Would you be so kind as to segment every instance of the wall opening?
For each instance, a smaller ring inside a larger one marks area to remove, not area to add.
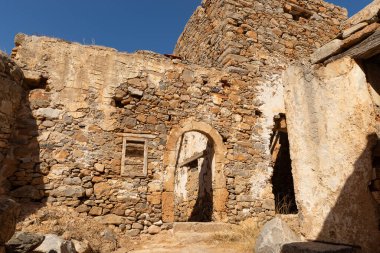
[[[187,222],[185,221],[198,222],[208,222],[212,221],[213,209],[213,197],[212,176],[214,152],[213,143],[204,134],[194,131],[190,131],[182,135],[177,145],[177,161],[175,183],[175,213],[176,221]]]
[[[122,156],[121,163],[121,176],[125,176],[133,178],[136,177],[146,177],[148,170],[148,153],[149,139],[154,139],[155,135],[146,134],[130,133],[119,134],[124,137],[123,138]]]
[[[275,207],[276,213],[281,214],[294,214],[298,213],[298,209],[296,203],[291,163],[289,147],[289,143],[287,130],[286,125],[286,118],[284,114],[275,117],[275,125],[271,139],[271,148],[272,160],[274,164],[273,168],[272,185],[272,191],[274,195],[275,201]]]
[[[167,140],[163,160],[165,168],[162,197],[162,221],[167,222],[194,221],[220,221],[224,222],[228,219],[226,211],[229,194],[227,188],[227,182],[224,172],[225,158],[227,153],[227,149],[219,132],[207,123],[195,121],[191,119],[181,121],[182,122],[171,130]],[[195,180],[188,180],[189,176]],[[183,144],[187,138],[187,144]],[[189,193],[192,192],[191,198]],[[192,187],[192,191],[188,190]]]

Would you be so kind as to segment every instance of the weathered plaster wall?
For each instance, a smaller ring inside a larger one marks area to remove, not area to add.
[[[108,215],[104,222],[116,225],[124,224],[135,234],[153,224],[160,224],[164,208],[173,204],[173,187],[164,187],[165,182],[174,179],[168,171],[171,165],[165,163],[172,156],[170,144],[175,148],[178,138],[169,141],[169,133],[176,133],[182,123],[191,129],[208,134],[212,130],[218,133],[209,135],[219,139],[226,151],[218,152],[217,175],[214,185],[224,185],[223,189],[215,189],[215,202],[220,214],[214,219],[237,222],[253,215],[263,222],[274,215],[274,204],[270,183],[271,174],[268,156],[261,151],[267,149],[267,144],[260,139],[255,139],[250,136],[259,117],[255,112],[255,108],[252,104],[256,91],[248,77],[242,79],[240,75],[186,64],[149,52],[133,54],[119,53],[109,48],[85,46],[44,37],[17,35],[13,57],[22,68],[27,78],[36,84],[30,95],[30,104],[29,108],[36,119],[36,126],[38,145],[25,148],[19,159],[21,163],[17,171],[11,178],[13,196],[20,198],[44,200],[53,205],[66,205],[76,207],[79,212],[97,216]],[[148,177],[127,178],[120,175],[120,164],[122,152],[122,137],[118,135],[124,132],[154,135],[148,145]],[[198,128],[199,122],[205,123],[208,127]],[[162,202],[170,204],[162,208]],[[167,221],[173,220],[170,213]],[[42,189],[45,195],[38,195]],[[30,192],[36,192],[31,197]]]
[[[21,70],[16,65],[8,56],[1,52],[0,53],[0,195],[5,194],[9,185],[6,179],[14,173],[10,165],[11,165],[14,155],[17,151],[12,148],[14,129],[16,117],[16,113],[25,94],[22,84],[23,75]]]
[[[308,239],[362,246],[364,252],[377,252],[380,246],[379,242],[380,234],[378,227],[379,213],[378,207],[371,195],[367,184],[372,180],[372,149],[377,139],[375,125],[375,114],[365,74],[362,69],[353,59],[344,58],[325,66],[292,66],[284,73],[286,112],[297,204],[300,211],[301,227],[301,232]]]

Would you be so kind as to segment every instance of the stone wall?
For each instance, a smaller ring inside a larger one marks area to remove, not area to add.
[[[225,67],[228,71],[246,74],[264,76],[270,74],[280,73],[290,61],[301,59],[308,56],[317,48],[323,45],[339,34],[341,22],[347,18],[347,11],[342,8],[320,0],[294,0],[290,1],[280,0],[267,1],[263,0],[237,0],[233,1],[227,0],[204,0],[201,7],[196,10],[178,41],[174,53],[187,61],[207,66]]]
[[[347,10],[320,0],[294,0],[290,1],[278,0],[269,1],[263,0],[238,0],[232,1],[206,0],[194,13],[177,43],[174,53],[189,62],[209,66],[217,66],[230,73],[236,73],[251,80],[249,84],[254,91],[255,97],[250,101],[258,118],[254,125],[251,138],[256,141],[253,148],[266,158],[259,166],[268,170],[273,174],[276,157],[271,158],[270,141],[274,135],[275,120],[280,114],[285,114],[282,73],[291,62],[309,57],[313,50],[322,46],[340,33],[340,23],[347,18]],[[255,183],[259,189],[264,186],[267,179],[263,177]]]
[[[256,123],[260,118],[252,103],[256,90],[251,84],[253,79],[235,74],[183,63],[151,52],[139,52],[135,54],[120,53],[112,49],[94,46],[85,46],[44,37],[20,35],[16,37],[16,47],[12,56],[22,68],[31,87],[29,102],[19,114],[27,114],[30,110],[36,121],[36,128],[24,131],[20,128],[19,133],[22,138],[36,138],[23,148],[17,159],[21,161],[16,172],[11,178],[13,196],[22,199],[41,200],[56,206],[63,205],[75,207],[78,212],[96,216],[103,216],[102,222],[130,229],[130,233],[136,234],[153,224],[161,225],[162,221],[174,221],[174,176],[176,168],[175,151],[181,133],[193,130],[206,135],[211,141],[215,150],[212,182],[214,194],[214,204],[213,220],[236,222],[253,216],[262,222],[274,216],[274,203],[270,184],[271,170],[268,166],[271,157],[265,153],[268,144],[252,137]],[[129,138],[145,138],[147,142],[147,174],[133,177],[122,175],[121,168],[123,141]]]
[[[9,57],[0,51],[0,129],[0,195],[5,194],[9,185],[6,179],[14,173],[10,165],[11,161],[13,160],[14,154],[17,150],[12,149],[12,145],[13,141],[12,137],[14,129],[16,117],[16,113],[20,105],[20,102],[24,95],[24,90],[22,83],[23,75],[21,71]]]
[[[372,152],[378,138],[376,134],[376,113],[363,67],[350,58],[344,58],[324,66],[292,66],[284,73],[286,110],[289,138],[297,204],[301,214],[301,232],[307,239],[360,246],[364,252],[377,252],[379,248],[379,207],[375,200],[372,196],[368,186],[373,178],[372,158]]]

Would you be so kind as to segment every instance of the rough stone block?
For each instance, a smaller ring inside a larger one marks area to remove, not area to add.
[[[44,196],[41,196],[40,191],[33,186],[23,186],[11,192],[11,196],[17,198],[27,198],[35,200],[38,200],[42,198]]]
[[[315,51],[311,56],[311,61],[313,64],[322,62],[324,60],[335,54],[339,53],[342,48],[343,44],[343,41],[338,39],[336,39],[332,41],[323,46]]]
[[[44,240],[44,236],[36,234],[25,232],[18,232],[7,242],[6,246],[7,252],[12,252],[16,253],[21,252],[30,252],[32,251],[40,245]]]
[[[72,253],[76,252],[75,249],[74,244],[70,241],[68,241],[64,240],[56,235],[50,234],[46,235],[45,234],[45,238],[41,245],[37,247],[34,251],[34,252],[39,253],[49,252],[64,253]]]
[[[10,239],[13,235],[15,231],[16,225],[16,220],[20,212],[20,206],[15,201],[5,197],[0,197],[0,225],[1,223],[0,230],[0,245],[2,245]]]
[[[174,192],[163,192],[162,195],[162,218],[163,222],[173,222],[174,220]]]
[[[380,25],[379,23],[374,23],[370,25],[365,27],[365,28],[353,34],[349,37],[343,40],[343,46],[344,48],[348,48],[353,46],[358,43],[362,41],[375,32],[375,31]]]
[[[256,240],[255,251],[257,253],[280,253],[283,245],[288,243],[297,242],[301,241],[299,236],[298,236],[289,228],[287,224],[278,217],[276,217],[270,221],[265,224]]]
[[[85,194],[85,190],[83,187],[79,186],[74,186],[69,185],[65,186],[61,186],[56,189],[52,192],[52,195],[58,197],[75,197],[79,198],[84,196]]]
[[[361,23],[358,23],[360,24],[354,25],[354,26],[347,29],[342,32],[342,38],[344,39],[348,37],[354,33],[360,30],[369,24],[365,22]]]
[[[119,225],[124,223],[125,222],[125,218],[124,217],[113,214],[109,214],[104,216],[98,217],[96,217],[95,220],[96,220],[102,224],[113,225]]]

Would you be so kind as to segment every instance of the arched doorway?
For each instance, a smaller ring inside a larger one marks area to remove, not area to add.
[[[205,123],[188,120],[183,122],[177,127],[173,128],[168,138],[164,158],[165,173],[164,184],[164,189],[162,197],[162,209],[163,221],[167,222],[182,221],[224,221],[227,219],[226,210],[226,204],[228,197],[228,192],[226,188],[226,180],[224,174],[224,167],[227,150],[219,133],[209,125]]]

